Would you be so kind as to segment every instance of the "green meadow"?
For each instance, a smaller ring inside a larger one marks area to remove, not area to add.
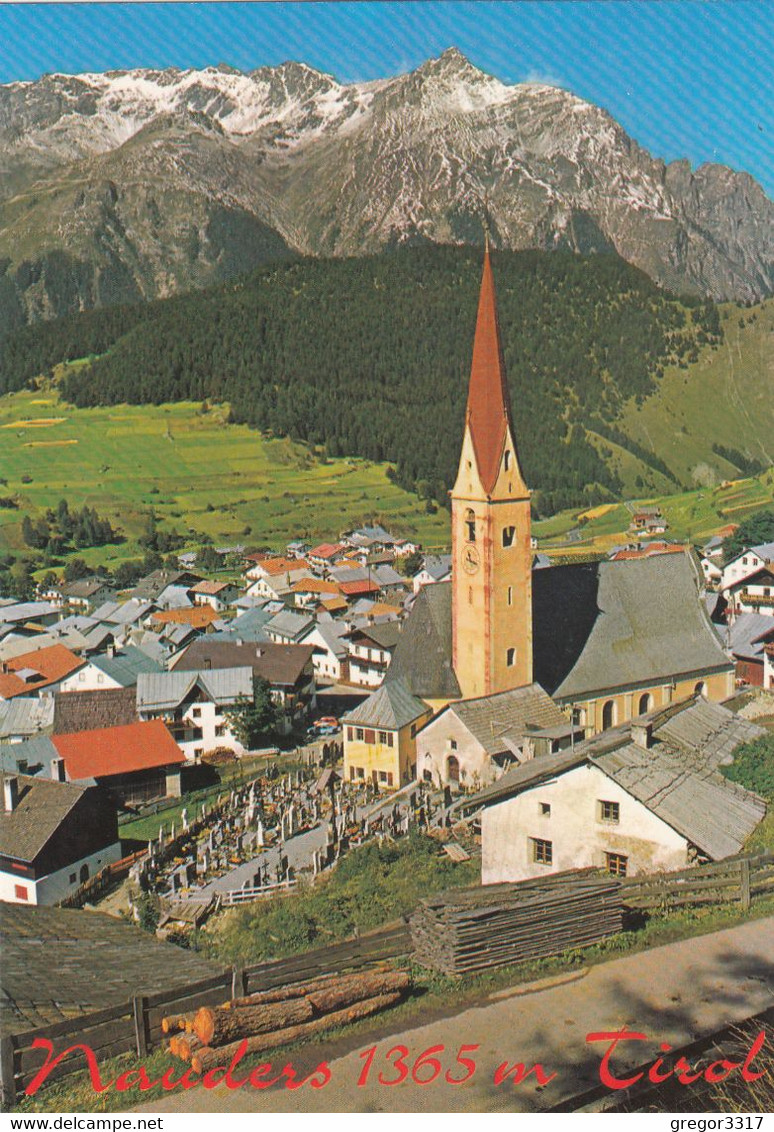
[[[152,507],[165,530],[175,528],[195,547],[204,533],[217,545],[236,543],[282,547],[293,538],[323,539],[364,522],[379,521],[399,535],[418,539],[427,547],[444,547],[448,541],[447,512],[426,513],[425,504],[387,479],[387,466],[356,458],[327,459],[303,445],[282,439],[268,439],[246,426],[227,424],[227,407],[214,406],[204,413],[198,403],[77,409],[60,400],[54,389],[10,394],[0,398],[0,480],[0,496],[17,500],[19,509],[0,508],[0,551],[22,550],[21,521],[25,513],[34,519],[65,497],[71,505],[95,507],[127,536],[123,544],[78,552],[90,563],[109,566],[140,553],[137,541]]]

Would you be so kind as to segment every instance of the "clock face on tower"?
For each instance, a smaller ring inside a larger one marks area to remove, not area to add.
[[[467,546],[463,553],[462,563],[463,567],[468,574],[473,574],[479,569],[480,559],[477,549],[473,546]]]

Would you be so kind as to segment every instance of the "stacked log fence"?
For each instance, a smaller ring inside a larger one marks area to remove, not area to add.
[[[622,930],[623,912],[620,880],[586,868],[514,883],[455,890],[424,900],[409,920],[416,961],[429,968],[453,976],[507,966],[527,960],[557,955],[567,950],[595,943]]]

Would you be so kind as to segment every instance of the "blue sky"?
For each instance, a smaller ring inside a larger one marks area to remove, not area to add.
[[[454,44],[478,66],[511,83],[531,78],[556,83],[607,109],[641,145],[667,160],[685,156],[695,165],[715,160],[752,173],[774,197],[774,1],[762,0],[513,0],[496,3],[425,2],[380,3],[353,3],[0,4],[0,82],[35,78],[48,71],[76,72],[137,67],[199,67],[224,61],[245,70],[297,58],[349,82],[399,74]]]

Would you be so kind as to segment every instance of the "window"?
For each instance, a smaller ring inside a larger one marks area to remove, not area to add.
[[[81,867],[79,877],[80,883],[84,883],[89,877],[89,865],[84,863]]]
[[[69,879],[68,883],[72,884],[76,883],[77,878],[77,874],[76,873],[72,873],[69,875]]]
[[[387,772],[383,771],[379,771],[379,782],[386,784],[387,782]]]
[[[598,812],[599,820],[610,823],[619,823],[620,819],[620,804],[616,802],[604,800],[598,800]]]
[[[410,735],[412,739],[415,738],[418,729],[416,723],[412,723],[410,727]]]
[[[516,649],[512,647],[507,649],[506,654],[506,664],[510,667],[514,666],[516,657]]]
[[[85,682],[86,678],[86,672],[82,670],[79,674],[78,678],[80,682]]]
[[[507,472],[510,466],[510,460],[511,454],[509,450],[506,450],[504,456],[504,468]]]
[[[222,724],[220,724],[215,727],[215,737],[222,737],[225,733],[225,726]]]
[[[551,804],[544,802],[539,802],[539,811],[542,816],[550,817],[551,813]]]
[[[449,782],[459,782],[460,776],[460,771],[459,762],[456,756],[450,755],[447,760],[447,778]]]
[[[450,740],[449,738],[449,743],[450,749],[455,750],[457,750],[458,746],[457,742],[455,739],[451,738]]]
[[[536,863],[551,865],[553,856],[552,847],[552,842],[550,841],[538,838],[530,838],[532,853],[532,860]]]
[[[26,886],[20,885],[15,885],[14,890],[15,898],[18,900],[26,901],[29,899],[28,894],[28,890]]]
[[[699,681],[695,686],[694,690],[694,694],[706,697],[707,691],[707,684],[703,681]]]
[[[628,856],[617,853],[605,852],[607,872],[614,876],[625,877],[627,874]]]
[[[350,773],[349,775],[351,780],[354,780],[356,776],[356,769],[354,766],[350,766]]]
[[[604,731],[613,727],[616,722],[616,706],[614,701],[610,700],[603,705],[602,714],[602,730]]]
[[[355,732],[355,736],[357,741],[363,741],[364,737],[364,730],[361,728],[356,728]]]
[[[379,742],[385,745],[389,746],[393,746],[393,737],[391,732],[385,731],[379,731],[378,736]]]
[[[475,542],[476,538],[475,521],[475,512],[470,508],[466,510],[464,520],[466,531],[466,539],[470,542]]]
[[[515,526],[505,526],[502,531],[502,544],[504,548],[509,548],[513,545],[515,536]]]
[[[201,707],[196,706],[192,708],[191,714],[193,718],[197,718],[197,719],[201,717]]]
[[[469,586],[468,591],[468,604],[472,605],[473,603],[473,588]]]
[[[650,712],[653,708],[653,697],[649,693],[645,693],[640,696],[638,706],[638,714],[644,714]]]
[[[353,740],[353,728],[348,726],[346,730],[347,732],[347,740],[350,742],[354,741]]]
[[[513,601],[513,587],[508,585],[507,590],[507,605],[512,607]]]

